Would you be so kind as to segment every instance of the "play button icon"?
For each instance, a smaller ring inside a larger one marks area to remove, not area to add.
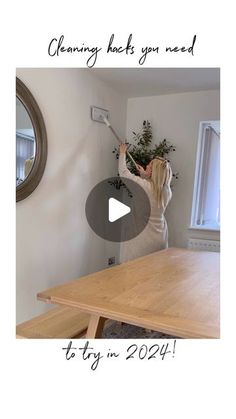
[[[109,207],[108,218],[110,222],[113,222],[130,213],[131,209],[126,205],[114,198],[109,198]]]
[[[92,230],[100,237],[106,240],[114,242],[121,242],[131,240],[142,232],[148,223],[151,211],[149,198],[144,189],[135,181],[122,177],[112,177],[104,180],[95,185],[88,195],[85,206],[85,212],[88,223]]]

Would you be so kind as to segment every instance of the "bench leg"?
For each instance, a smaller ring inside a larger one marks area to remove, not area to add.
[[[89,339],[95,338],[99,338],[102,336],[103,328],[106,318],[98,316],[99,315],[91,315],[87,331],[86,336],[86,338],[91,338]]]

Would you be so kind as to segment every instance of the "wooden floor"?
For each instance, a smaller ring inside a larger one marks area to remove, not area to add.
[[[45,291],[38,294],[38,299],[49,302],[78,308],[91,314],[90,324],[88,330],[88,337],[96,337],[96,330],[101,329],[104,318],[112,319],[185,338],[219,338],[219,300],[220,296],[219,283],[219,253],[209,252],[203,252],[174,248],[170,248],[111,268],[100,271]]]

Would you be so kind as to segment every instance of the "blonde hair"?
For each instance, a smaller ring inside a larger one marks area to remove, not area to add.
[[[169,199],[170,201],[172,194],[170,186],[170,185],[172,177],[172,171],[169,162],[165,159],[161,157],[156,157],[158,158],[153,159],[151,163],[152,170],[151,179],[150,178],[152,185],[153,191],[156,198],[157,199],[158,207],[164,206],[164,186],[167,186]],[[167,205],[169,201],[165,204]]]

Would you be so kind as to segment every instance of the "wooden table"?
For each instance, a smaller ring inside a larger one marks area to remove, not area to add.
[[[80,278],[76,280],[52,288],[38,294],[38,299],[47,302],[74,307],[91,314],[89,325],[86,338],[100,337],[105,319],[111,319],[170,334],[177,337],[190,338],[219,338],[219,301],[220,297],[219,284],[219,253],[211,252],[201,252],[177,248],[169,248]]]

